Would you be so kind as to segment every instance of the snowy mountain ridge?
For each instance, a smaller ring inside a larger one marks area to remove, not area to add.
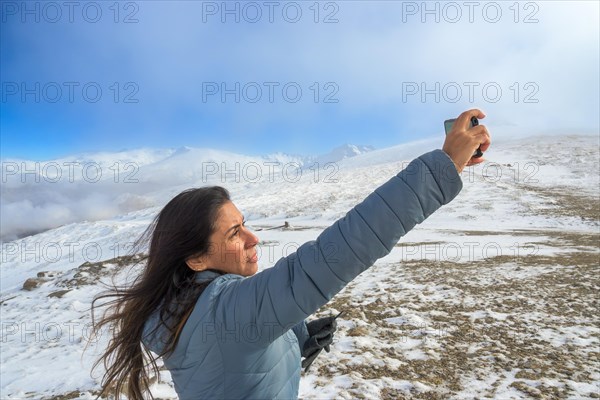
[[[2,173],[3,193],[0,211],[2,215],[3,224],[0,228],[0,241],[10,240],[65,224],[86,220],[99,220],[147,207],[164,203],[172,193],[170,189],[188,186],[203,186],[211,184],[238,184],[242,182],[253,183],[295,177],[302,174],[302,169],[315,168],[315,161],[320,162],[316,167],[367,152],[371,147],[365,146],[346,145],[322,156],[304,156],[276,153],[265,156],[251,156],[207,148],[196,148],[185,146],[174,149],[140,149],[110,153],[85,153],[42,162],[21,160],[4,160]]]

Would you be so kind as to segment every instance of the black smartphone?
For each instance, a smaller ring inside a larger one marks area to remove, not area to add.
[[[444,126],[446,135],[449,133],[456,119],[450,119],[444,121]],[[480,147],[479,147],[473,155],[472,157],[475,158],[479,158],[483,156],[483,154]],[[470,127],[476,126],[479,125],[478,119],[475,117],[471,117],[470,123]]]

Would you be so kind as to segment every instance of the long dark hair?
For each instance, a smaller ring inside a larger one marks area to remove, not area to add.
[[[141,400],[151,384],[150,374],[159,375],[156,359],[174,350],[180,333],[198,298],[208,283],[200,284],[194,282],[195,272],[187,266],[186,261],[190,257],[206,254],[210,247],[209,238],[215,229],[218,214],[222,206],[230,200],[229,192],[222,187],[214,186],[186,190],[174,197],[159,213],[135,244],[134,249],[138,249],[149,242],[148,255],[144,258],[145,268],[130,287],[116,286],[110,291],[97,295],[92,302],[92,323],[95,334],[105,325],[111,327],[113,333],[106,350],[94,364],[92,370],[103,361],[106,371],[101,383],[102,389],[100,396],[113,394],[117,400],[123,393],[131,400]],[[158,308],[161,322],[169,333],[164,351],[155,358],[141,341],[145,322]],[[113,298],[99,306],[109,306],[98,322],[94,322],[94,302],[104,298]],[[144,362],[148,357],[149,363]],[[146,370],[151,366],[151,371]]]

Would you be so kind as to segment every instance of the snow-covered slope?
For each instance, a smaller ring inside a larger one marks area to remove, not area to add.
[[[594,306],[598,288],[599,228],[599,154],[597,137],[572,135],[495,141],[485,164],[465,169],[462,175],[464,187],[458,197],[404,237],[392,253],[360,276],[323,308],[320,315],[345,310],[331,353],[320,356],[301,382],[301,398],[400,398],[404,396],[520,398],[532,396],[585,398],[598,391],[600,372],[594,351],[599,345],[598,318]],[[115,271],[117,284],[129,281],[140,267],[129,268],[128,250],[166,200],[188,186],[217,183],[230,189],[233,199],[261,240],[258,263],[263,270],[320,232],[419,155],[441,145],[433,141],[423,141],[362,153],[319,168],[298,168],[299,160],[281,161],[185,148],[157,157],[139,168],[140,181],[157,189],[142,194],[151,198],[153,206],[94,221],[73,222],[29,237],[2,243],[0,276],[2,337],[0,399],[34,399],[62,395],[89,400],[98,388],[100,369],[90,378],[91,363],[108,341],[108,333],[82,353],[90,332],[90,302]],[[153,394],[161,398],[176,398],[166,370],[163,383],[154,384]],[[254,179],[257,170],[263,173],[261,179]],[[286,220],[292,228],[279,228]]]

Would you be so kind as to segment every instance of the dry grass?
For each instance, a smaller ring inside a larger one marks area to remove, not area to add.
[[[463,390],[468,379],[484,381],[492,376],[499,378],[489,386],[486,396],[498,396],[496,390],[504,378],[514,375],[514,381],[509,386],[527,396],[537,398],[564,398],[575,393],[570,389],[569,382],[582,382],[595,385],[600,371],[600,352],[598,348],[571,341],[563,333],[575,330],[571,336],[584,341],[598,340],[600,276],[599,252],[589,248],[597,246],[599,235],[558,232],[538,231],[539,236],[550,237],[553,244],[587,250],[565,252],[554,255],[501,256],[489,258],[484,262],[456,263],[422,260],[404,262],[400,265],[379,265],[366,272],[389,276],[380,283],[386,286],[363,298],[353,292],[354,282],[326,305],[325,309],[345,310],[344,319],[353,322],[354,328],[340,330],[338,337],[369,338],[374,345],[361,346],[357,340],[355,346],[357,355],[368,355],[365,360],[384,360],[384,365],[353,362],[353,358],[343,358],[338,364],[321,364],[317,375],[324,378],[351,374],[364,381],[388,378],[422,383],[433,389],[411,393],[384,386],[380,394],[381,398],[446,398]],[[400,309],[406,314],[426,315],[430,322],[426,328],[408,323],[401,326],[388,323],[384,319],[398,316]],[[426,355],[425,359],[407,359],[404,352],[396,345],[407,338],[421,340],[419,347]],[[426,289],[422,291],[394,289],[406,282],[437,288],[437,298],[434,290]],[[472,314],[490,311],[488,316],[472,319]],[[466,233],[481,236],[495,233],[478,231]],[[536,232],[524,231],[514,233],[532,236]],[[448,292],[448,296],[439,297],[440,290]],[[493,318],[498,313],[506,318]],[[549,384],[553,380],[561,384]]]

